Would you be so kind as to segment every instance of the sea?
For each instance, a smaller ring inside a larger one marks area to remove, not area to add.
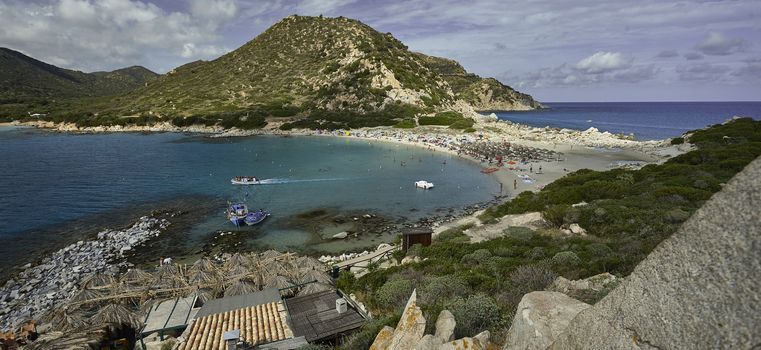
[[[688,131],[703,128],[710,125],[720,123],[735,116],[748,117],[761,120],[761,102],[613,102],[609,103],[589,102],[552,102],[544,104],[551,108],[543,110],[512,112],[496,112],[499,119],[540,127],[552,127],[585,130],[591,127],[617,134],[633,134],[638,140],[651,140],[677,137]]]
[[[208,243],[210,234],[226,230],[244,233],[246,242],[255,247],[294,251],[309,249],[331,253],[368,248],[393,238],[399,232],[389,232],[385,238],[373,235],[340,241],[319,240],[324,236],[351,229],[351,221],[366,215],[383,218],[388,225],[408,223],[434,215],[455,214],[470,206],[492,200],[501,192],[495,177],[481,174],[476,163],[424,148],[387,142],[324,136],[258,136],[214,139],[203,135],[172,133],[69,134],[21,127],[0,127],[0,267],[10,265],[49,242],[68,243],[81,231],[102,228],[119,228],[154,210],[182,207],[194,208],[190,215],[199,215],[176,243],[188,246],[188,252]],[[252,209],[264,209],[272,213],[261,225],[237,228],[225,218],[227,202],[244,202]],[[349,223],[328,225],[328,230],[310,229],[310,217],[343,214],[348,217]],[[259,177],[267,184],[254,186],[231,185],[230,179],[240,175]],[[433,190],[415,189],[414,181],[427,180],[437,185]]]
[[[181,232],[175,233],[169,245],[187,252],[200,253],[200,247],[214,246],[220,232],[232,231],[251,249],[273,249],[338,254],[344,251],[366,249],[393,238],[398,232],[393,230],[341,240],[323,239],[340,230],[352,230],[352,221],[362,221],[365,216],[384,218],[379,225],[401,225],[430,217],[461,214],[466,207],[489,202],[502,193],[494,177],[480,173],[479,165],[456,157],[422,148],[378,141],[320,136],[212,138],[203,135],[171,133],[68,134],[22,127],[0,126],[0,271],[28,261],[42,252],[90,237],[100,229],[125,227],[141,216],[166,208],[185,210]],[[615,133],[632,133],[639,139],[659,139],[678,136],[687,131],[722,122],[734,116],[761,117],[761,102],[708,102],[704,103],[548,103],[549,110],[526,112],[498,113],[499,118],[540,127],[548,126],[583,130],[592,127]],[[238,229],[228,222],[224,212],[228,202],[243,202],[253,209],[264,208],[273,215],[260,225]],[[258,186],[233,186],[229,180],[238,174],[267,179],[267,184]],[[436,186],[433,190],[417,190],[412,184],[418,180],[432,181]]]

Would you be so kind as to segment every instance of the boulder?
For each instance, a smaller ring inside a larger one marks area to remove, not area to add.
[[[538,291],[525,294],[519,304],[513,321],[507,336],[507,341],[503,349],[545,350],[556,339],[578,313],[590,307],[590,305],[569,297],[564,294],[556,292]]]
[[[384,326],[378,333],[369,349],[372,350],[382,350],[387,349],[393,336],[394,332],[394,328],[388,326]]]
[[[472,350],[484,350],[487,348],[482,347],[478,340],[469,337],[465,337],[457,340],[446,343],[439,347],[439,350],[461,350],[465,349]]]
[[[393,333],[392,339],[385,349],[392,350],[401,350],[412,349],[416,346],[423,336],[425,331],[426,321],[419,306],[417,305],[416,294],[416,290],[413,290],[398,324]]]
[[[490,340],[490,332],[487,330],[485,330],[473,337],[474,341],[475,340],[480,344],[483,349],[485,349],[489,348]]]
[[[576,223],[574,223],[569,225],[569,229],[573,234],[582,236],[586,236],[587,232],[586,230],[581,227]]]
[[[428,335],[423,336],[414,349],[417,350],[438,350],[443,345],[443,341],[437,337],[433,335],[428,334]]]
[[[454,330],[456,326],[456,322],[455,318],[451,312],[447,310],[442,310],[438,316],[436,323],[435,337],[439,338],[443,342],[448,342],[454,340]]]
[[[758,292],[761,288],[761,261],[758,257],[761,244],[761,186],[761,157],[749,164],[699,209],[670,237],[660,243],[651,253],[620,285],[592,307],[580,313],[552,345],[551,349],[687,349],[715,348],[728,349],[751,349],[761,344],[761,319],[759,313],[761,302]]]
[[[556,278],[551,285],[546,288],[547,291],[559,292],[567,295],[573,298],[588,302],[592,302],[587,299],[601,293],[601,292],[614,286],[621,280],[615,276],[607,272],[584,279],[576,280],[569,280],[561,276]]]

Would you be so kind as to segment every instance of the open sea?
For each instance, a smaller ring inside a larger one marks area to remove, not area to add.
[[[642,140],[662,139],[680,136],[687,131],[701,128],[722,122],[735,116],[750,117],[761,120],[761,102],[627,102],[605,103],[576,102],[572,103],[543,103],[551,108],[544,110],[520,112],[497,112],[498,118],[537,127],[552,127],[585,130],[591,127],[614,133],[634,134],[637,139]]]

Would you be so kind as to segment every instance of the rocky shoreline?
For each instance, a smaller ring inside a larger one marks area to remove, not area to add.
[[[38,319],[55,306],[63,304],[70,300],[90,278],[100,273],[115,274],[130,265],[124,259],[126,253],[151,239],[160,235],[170,224],[169,220],[144,216],[128,228],[121,230],[106,229],[100,232],[95,239],[78,241],[57,251],[50,256],[45,258],[38,265],[27,264],[19,274],[8,280],[0,290],[0,329],[16,328],[22,322],[29,319]]]

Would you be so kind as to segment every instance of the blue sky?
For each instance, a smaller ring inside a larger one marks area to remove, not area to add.
[[[543,101],[588,101],[761,100],[761,0],[720,1],[698,0],[674,1],[646,0],[631,1],[479,0],[460,1],[442,0],[409,1],[391,0],[366,1],[352,0],[166,0],[144,1],[120,0],[60,0],[32,1],[0,0],[0,44],[57,66],[87,71],[108,70],[133,65],[142,65],[161,73],[196,59],[213,59],[242,45],[282,18],[291,14],[341,16],[359,19],[382,32],[390,32],[415,51],[456,59],[470,71],[483,76],[492,76]]]

